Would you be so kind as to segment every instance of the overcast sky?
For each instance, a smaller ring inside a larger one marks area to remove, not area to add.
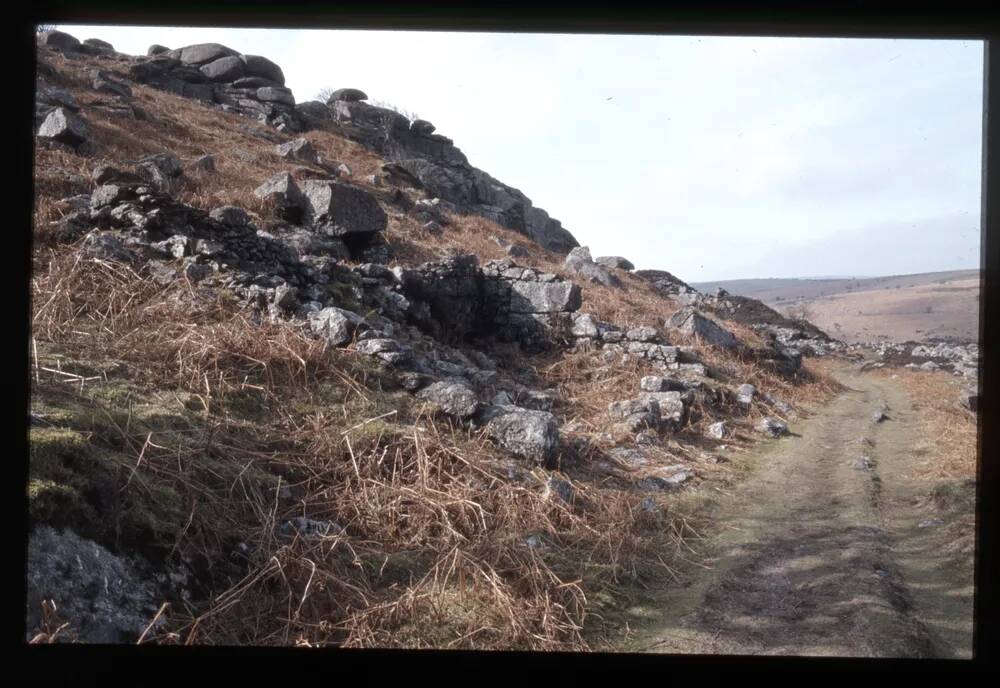
[[[624,255],[641,268],[667,269],[688,282],[756,277],[869,276],[979,267],[983,47],[980,41],[762,38],[64,26],[78,38],[102,38],[124,53],[143,54],[152,42],[173,48],[200,42],[220,42],[244,53],[264,55],[280,65],[297,100],[311,100],[322,87],[352,87],[431,121],[467,155],[471,163],[521,191],[556,218],[596,255]]]

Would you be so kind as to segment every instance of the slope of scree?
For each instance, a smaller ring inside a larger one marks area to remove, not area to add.
[[[786,421],[835,388],[808,358],[836,351],[840,345],[807,324],[733,318],[721,296],[704,297],[674,278],[636,276],[625,257],[592,255],[523,195],[474,168],[432,125],[365,104],[363,92],[342,88],[326,103],[295,103],[276,64],[211,43],[127,57],[102,42],[50,31],[38,38],[30,458],[29,638],[47,640],[582,649],[607,632],[598,608],[621,580],[660,577],[687,534],[677,496],[735,475],[727,454],[787,430]]]

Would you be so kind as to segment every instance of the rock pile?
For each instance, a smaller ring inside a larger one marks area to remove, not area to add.
[[[896,365],[927,370],[941,369],[972,380],[977,380],[980,362],[980,351],[977,343],[961,343],[934,340],[926,342],[907,342],[897,343],[885,341],[853,347],[857,349],[871,348],[878,356],[881,364],[888,365]]]
[[[715,294],[702,299],[702,306],[710,310],[719,317],[749,326],[759,333],[774,339],[782,348],[794,350],[800,354],[815,356],[823,356],[843,349],[845,344],[830,337],[824,332],[808,321],[796,320],[786,317],[758,300],[731,294],[720,288]]]
[[[284,86],[285,78],[280,67],[266,58],[254,55],[245,55],[218,43],[207,43],[188,46],[173,50],[163,50],[161,46],[152,46],[147,56],[134,58],[128,72],[131,79],[139,83],[218,106],[223,110],[247,116],[286,132],[304,132],[306,126],[299,112],[292,92]]]
[[[706,375],[707,371],[703,364],[699,363],[693,353],[672,345],[658,333],[655,328],[641,327],[625,330],[611,324],[599,321],[586,312],[573,315],[570,333],[574,339],[574,347],[582,351],[600,346],[607,361],[634,358],[645,359],[658,368],[684,371],[699,375]]]
[[[454,340],[487,336],[506,341],[517,341],[530,350],[540,350],[553,344],[556,332],[568,322],[569,315],[580,307],[581,299],[580,287],[554,275],[519,266],[511,260],[491,261],[480,268],[476,256],[468,255],[425,264],[414,269],[397,269],[394,274],[403,295],[412,302],[413,320],[425,331],[441,339],[447,334]]]
[[[775,342],[780,350],[793,350],[798,355],[823,356],[841,350],[846,346],[843,342],[830,338],[826,333],[807,321],[797,321],[782,315],[756,299],[731,294],[720,288],[711,296],[703,294],[670,273],[659,270],[641,270],[634,273],[647,280],[661,293],[688,305],[691,309],[698,308],[707,311],[720,318],[746,325]],[[705,323],[704,315],[683,326],[693,332],[700,324],[705,328],[712,328]],[[714,330],[713,334],[720,340],[728,343],[719,345],[734,347],[733,341]]]

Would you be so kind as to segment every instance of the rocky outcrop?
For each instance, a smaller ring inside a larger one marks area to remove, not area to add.
[[[682,333],[699,338],[709,345],[730,349],[738,348],[741,344],[734,335],[706,317],[696,309],[689,306],[674,313],[667,321],[666,325]]]
[[[599,266],[610,269],[617,269],[627,271],[633,271],[635,266],[628,260],[620,256],[603,256],[594,259],[594,262]]]
[[[261,56],[245,55],[215,42],[167,50],[155,45],[146,56],[132,57],[127,76],[132,81],[170,92],[258,120],[284,132],[295,133],[320,125],[377,151],[412,182],[432,196],[446,201],[454,212],[480,215],[525,235],[548,250],[564,253],[578,245],[571,234],[518,190],[504,184],[468,163],[466,156],[448,138],[436,133],[433,125],[423,120],[413,123],[393,110],[368,104],[366,95],[356,89],[338,89],[325,105],[314,100],[298,108],[292,92],[284,86],[284,76],[279,66]],[[39,44],[63,51],[77,50],[80,42],[67,34],[52,31],[39,37]],[[111,88],[128,88],[124,82],[105,79]]]
[[[395,111],[371,105],[358,98],[345,98],[341,90],[332,95],[328,105],[332,116],[330,125],[333,130],[378,152],[390,161],[387,171],[391,176],[404,177],[433,196],[447,201],[455,212],[477,214],[523,234],[549,250],[564,253],[578,245],[570,233],[544,211],[533,206],[531,200],[518,190],[503,184],[484,172],[469,165],[467,158],[453,143],[451,139],[436,133],[434,126],[423,120],[413,123]]]
[[[782,349],[793,350],[799,355],[823,356],[843,349],[846,344],[831,338],[812,323],[788,318],[758,300],[730,294],[721,288],[712,296],[703,294],[670,273],[662,270],[638,270],[634,274],[650,282],[659,292],[688,306],[706,311],[719,318],[747,325],[763,335],[776,341]],[[731,343],[724,335],[719,335],[720,342],[724,340]],[[691,322],[688,327],[696,327],[699,322]]]
[[[158,50],[150,55],[134,57],[128,71],[129,77],[139,83],[218,106],[223,110],[247,116],[286,132],[305,131],[306,125],[295,106],[295,99],[291,91],[284,87],[284,76],[280,67],[264,57],[243,54],[215,42],[188,46],[173,50]]]
[[[589,248],[585,247],[576,247],[569,252],[564,262],[564,268],[588,282],[597,283],[607,286],[618,286],[621,282],[605,269],[597,264],[592,260]]]
[[[474,256],[462,256],[409,269],[391,270],[373,261],[350,268],[340,263],[334,242],[350,245],[352,234],[379,234],[386,218],[377,201],[358,188],[335,181],[306,182],[298,194],[289,178],[274,179],[263,190],[300,209],[302,225],[278,224],[263,232],[244,209],[225,205],[208,213],[178,202],[132,172],[103,168],[95,175],[103,181],[77,211],[88,251],[108,259],[127,262],[159,281],[182,279],[231,290],[264,318],[300,321],[313,336],[373,360],[396,375],[401,385],[460,422],[481,424],[500,448],[540,464],[553,461],[560,438],[551,395],[499,378],[494,362],[480,353],[467,355],[451,346],[472,337],[518,342],[528,350],[560,344],[560,327],[580,304],[580,286],[508,261],[495,261],[480,267]],[[166,154],[156,159],[160,173],[172,172],[174,159]],[[499,387],[502,391],[489,406],[480,402]]]
[[[683,303],[690,304],[699,304],[704,297],[701,293],[669,272],[662,270],[640,270],[633,273],[637,276],[648,281],[662,295],[679,300]]]
[[[350,291],[360,279],[337,261],[345,246],[313,226],[278,225],[269,232],[261,231],[242,209],[229,206],[215,209],[209,213],[181,203],[144,181],[134,181],[136,174],[111,169],[100,172],[104,183],[91,194],[86,208],[75,211],[70,218],[81,234],[89,232],[88,239],[93,249],[142,265],[154,278],[169,280],[180,271],[195,282],[215,274],[224,288],[232,289],[258,305],[293,311],[308,304],[313,310],[343,305],[347,294],[358,297]],[[169,168],[171,157],[163,156],[157,169]]]
[[[822,356],[842,349],[845,344],[831,338],[827,334],[811,323],[786,317],[758,300],[731,294],[719,288],[713,296],[703,298],[702,305],[718,317],[747,325],[759,333],[773,337],[782,347],[796,350],[799,354]]]
[[[59,532],[48,526],[37,526],[28,537],[26,571],[26,613],[29,635],[42,624],[42,601],[53,600],[59,618],[68,623],[76,641],[87,643],[134,643],[154,618],[158,607],[155,587],[142,577],[129,561],[112,553],[97,543],[80,537],[71,531]]]
[[[469,165],[459,150],[438,140],[441,150],[426,145],[415,151],[396,142],[391,145],[370,145],[394,162],[387,171],[398,176],[402,173],[430,194],[448,202],[454,212],[479,215],[528,237],[546,249],[559,253],[565,253],[578,245],[573,236],[543,210],[534,207],[529,199],[521,192],[505,185],[484,172]],[[407,128],[405,136],[412,136]]]
[[[476,256],[468,255],[425,264],[415,269],[396,271],[402,294],[413,303],[411,312],[416,323],[426,331],[442,338],[447,334],[457,340],[487,335],[501,340],[517,341],[530,350],[541,350],[555,343],[555,333],[581,304],[580,287],[555,276],[516,265],[512,260],[492,261],[479,268]]]
[[[953,373],[971,380],[977,380],[980,366],[980,350],[978,344],[973,342],[960,342],[945,340],[930,340],[925,342],[904,342],[898,343],[885,341],[851,346],[851,350],[871,349],[878,357],[878,363],[883,365],[900,366],[919,368],[930,363],[939,369]]]
[[[592,315],[585,313],[573,314],[569,332],[574,339],[576,349],[584,350],[600,347],[607,362],[617,359],[624,361],[633,358],[645,359],[657,368],[683,371],[703,376],[709,372],[699,363],[692,352],[683,352],[679,347],[673,346],[652,327],[641,327],[624,330],[610,324],[596,320]]]

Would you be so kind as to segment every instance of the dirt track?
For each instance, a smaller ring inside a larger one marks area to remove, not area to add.
[[[627,612],[633,635],[622,650],[639,652],[814,655],[880,657],[971,657],[972,638],[972,557],[952,547],[958,523],[926,524],[940,514],[927,498],[929,487],[908,477],[919,433],[916,416],[904,391],[891,381],[861,374],[846,366],[836,375],[848,389],[812,417],[791,425],[792,436],[770,443],[753,456],[754,475],[710,509],[715,529],[700,546],[708,568],[693,563],[681,572],[682,581],[646,595]],[[871,414],[887,403],[889,419],[876,425]]]

